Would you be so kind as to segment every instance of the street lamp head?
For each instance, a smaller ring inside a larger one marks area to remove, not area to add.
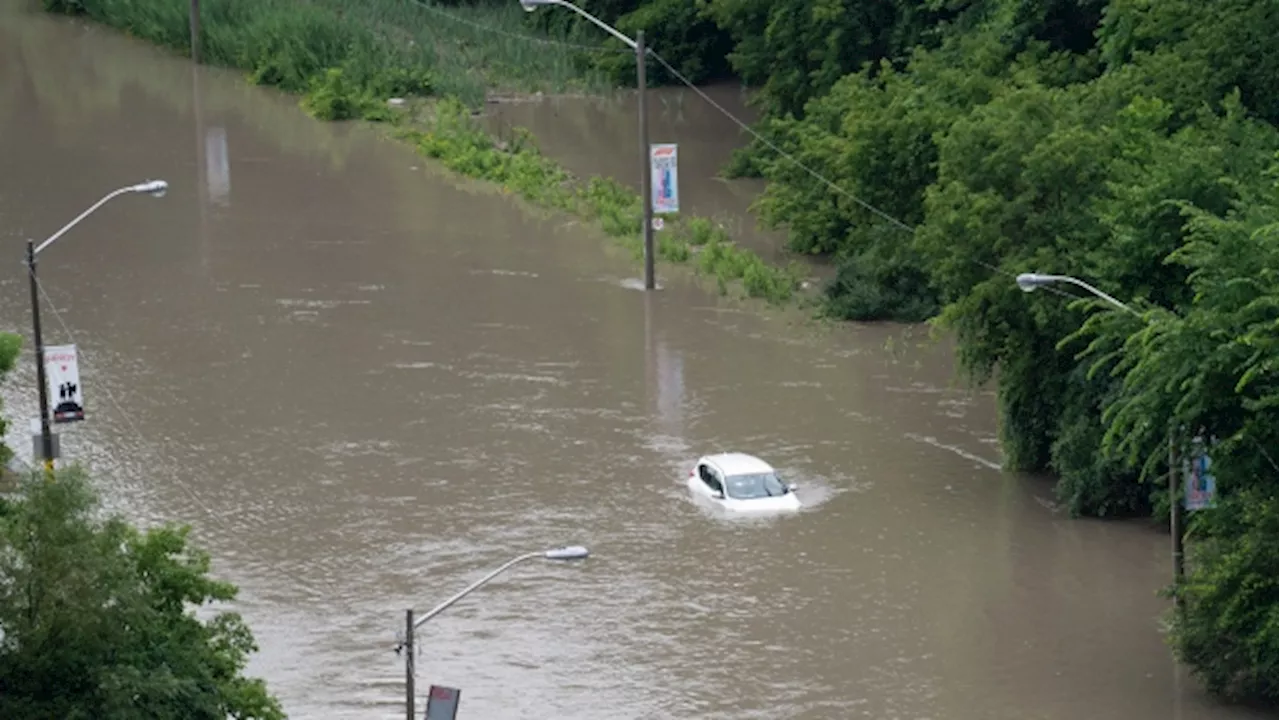
[[[1054,281],[1052,277],[1034,273],[1021,273],[1016,278],[1016,282],[1019,288],[1024,292],[1031,292]]]
[[[589,552],[588,548],[581,546],[567,546],[544,551],[543,556],[549,560],[573,560],[584,559],[589,556]]]
[[[168,186],[167,182],[163,180],[150,180],[131,187],[132,191],[138,193],[146,193],[158,198],[164,196],[167,190]]]
[[[540,6],[557,4],[556,0],[519,0],[521,7],[527,12],[532,13]]]

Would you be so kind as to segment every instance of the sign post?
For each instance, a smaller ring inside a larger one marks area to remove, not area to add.
[[[47,390],[50,398],[57,398],[57,402],[52,411],[52,419],[54,423],[64,423],[84,420],[83,396],[79,374],[77,349],[75,345],[44,347],[45,375],[48,383]]]
[[[678,163],[677,144],[652,144],[650,148],[650,168],[653,181],[651,185],[652,190],[651,199],[653,214],[674,214],[679,212]]]
[[[431,685],[429,689],[428,700],[423,720],[455,720],[460,702],[460,689],[436,685]]]

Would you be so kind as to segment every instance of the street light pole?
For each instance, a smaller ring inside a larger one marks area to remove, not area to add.
[[[54,455],[53,434],[51,430],[46,372],[44,358],[44,347],[40,317],[39,286],[37,274],[37,255],[91,214],[111,200],[121,195],[133,193],[145,193],[157,197],[163,197],[169,185],[164,180],[154,180],[120,188],[109,193],[37,246],[29,239],[26,246],[25,263],[28,267],[31,302],[39,403],[42,460],[46,472],[51,475],[54,467]]]
[[[641,166],[642,170],[642,202],[644,265],[644,287],[646,291],[656,289],[655,276],[654,237],[652,194],[652,171],[650,158],[649,123],[647,108],[647,91],[646,50],[644,32],[639,30],[636,37],[635,46],[637,69],[638,104]]]
[[[43,341],[39,309],[39,293],[37,275],[36,253],[34,241],[28,239],[26,247],[26,258],[29,271],[29,281],[32,309],[33,334],[36,358],[41,440],[41,455],[46,472],[51,474],[53,470],[54,452],[48,405],[48,395]]]
[[[1184,552],[1183,521],[1176,465],[1176,453],[1173,428],[1170,427],[1168,437],[1168,479],[1169,519],[1171,535],[1171,553],[1175,594],[1175,604],[1180,612],[1183,608],[1183,600],[1179,592],[1184,578]],[[1072,276],[1031,273],[1021,273],[1016,278],[1017,286],[1025,292],[1032,292],[1039,288],[1060,282],[1074,285],[1087,291],[1114,306],[1145,320],[1145,316],[1141,312],[1086,282]]]
[[[635,41],[608,24],[567,0],[519,0],[521,7],[527,12],[533,12],[537,7],[545,5],[556,5],[564,7],[576,13],[635,51],[637,66],[637,82],[641,165],[642,171],[641,181],[644,252],[644,286],[647,291],[656,288],[652,193],[652,175],[650,162],[649,127],[647,109],[647,85],[646,60],[648,51],[645,45],[644,32],[638,31]]]
[[[416,619],[412,608],[406,611],[405,637],[396,649],[397,653],[404,651],[406,656],[405,668],[406,672],[406,720],[414,720],[415,708],[415,675],[414,658],[416,646],[415,639],[415,632],[417,628],[443,612],[468,595],[491,581],[512,567],[523,562],[539,558],[556,561],[568,561],[586,559],[589,555],[589,550],[581,546],[566,546],[549,550],[523,554],[510,560],[444,601]]]

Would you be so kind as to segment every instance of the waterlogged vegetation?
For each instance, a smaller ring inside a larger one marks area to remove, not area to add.
[[[1277,405],[1277,295],[1277,6],[1274,0],[956,0],[706,0],[583,0],[584,7],[627,32],[644,29],[652,47],[693,81],[733,74],[759,89],[760,132],[808,167],[800,168],[758,143],[737,156],[732,173],[762,175],[770,184],[757,204],[765,221],[787,229],[793,251],[834,259],[840,270],[826,292],[826,313],[844,319],[932,320],[955,333],[962,363],[975,382],[997,382],[1004,456],[1009,469],[1055,472],[1062,504],[1076,515],[1168,515],[1163,489],[1169,439],[1181,450],[1193,434],[1210,435],[1219,493],[1217,508],[1191,514],[1188,530],[1189,573],[1175,592],[1186,608],[1173,619],[1172,646],[1213,691],[1238,700],[1277,697]],[[467,176],[492,180],[536,205],[586,215],[630,248],[639,246],[640,198],[608,180],[578,181],[540,154],[526,135],[495,142],[469,116],[486,89],[587,89],[603,75],[624,81],[631,72],[623,47],[569,13],[545,10],[523,17],[513,2],[449,2],[447,8],[494,29],[459,28],[412,2],[205,0],[205,56],[245,71],[255,80],[301,94],[316,117],[389,120],[424,153]],[[694,218],[658,235],[664,259],[695,264],[725,287],[779,302],[794,294],[797,276],[736,248],[714,224]],[[187,48],[184,0],[46,0],[52,9],[80,12],[171,48]],[[1012,277],[1030,271],[1077,275],[1138,308],[1141,318],[1062,293],[1022,294]],[[540,29],[550,39],[604,47],[583,52],[511,39]],[[390,113],[383,100],[391,94],[415,97],[413,116]]]

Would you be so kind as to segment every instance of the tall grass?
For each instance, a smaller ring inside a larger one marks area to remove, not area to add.
[[[561,44],[562,38],[540,35],[524,24],[518,3],[443,8],[415,0],[202,0],[202,57],[208,63],[246,70],[254,82],[277,86],[286,91],[304,93],[325,80],[329,69],[341,69],[343,81],[362,96],[384,100],[388,95],[437,93],[457,97],[474,107],[482,103],[488,90],[561,92],[577,90],[604,90],[608,81],[583,60],[583,52]],[[189,0],[44,0],[45,9],[87,16],[141,38],[186,53],[190,51],[188,16]]]

